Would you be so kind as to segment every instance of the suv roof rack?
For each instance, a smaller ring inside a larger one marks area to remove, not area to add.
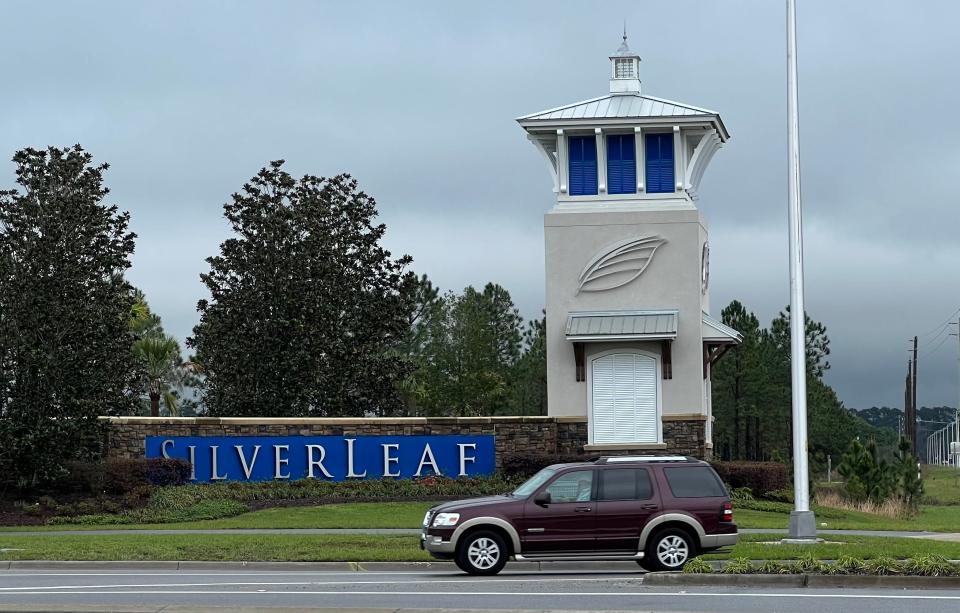
[[[669,462],[696,461],[696,459],[685,456],[665,456],[643,455],[626,455],[622,456],[605,456],[601,457],[594,462],[597,464],[647,462]]]

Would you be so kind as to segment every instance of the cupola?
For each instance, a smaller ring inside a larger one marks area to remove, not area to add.
[[[622,43],[616,51],[614,55],[610,56],[611,64],[610,93],[615,94],[621,94],[625,93],[640,94],[639,64],[642,59],[628,48],[626,31],[624,31]]]

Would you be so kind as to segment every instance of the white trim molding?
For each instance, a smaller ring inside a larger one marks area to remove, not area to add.
[[[697,200],[700,182],[707,166],[716,152],[722,145],[722,140],[715,129],[699,132],[700,138],[695,148],[685,172],[684,187],[692,200]]]
[[[560,189],[560,184],[558,166],[558,154],[557,150],[558,144],[558,137],[551,134],[546,134],[538,133],[536,134],[528,134],[528,139],[541,153],[547,161],[553,181],[553,192],[558,194]]]

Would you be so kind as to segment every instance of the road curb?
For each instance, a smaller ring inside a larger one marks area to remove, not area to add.
[[[826,588],[952,589],[960,589],[960,577],[897,576],[893,575],[809,575],[717,574],[649,573],[642,579],[645,586],[719,586],[742,587]]]

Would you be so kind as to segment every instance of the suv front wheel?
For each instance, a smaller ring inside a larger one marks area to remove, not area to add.
[[[455,560],[458,567],[465,572],[472,575],[494,575],[500,572],[507,562],[508,552],[505,542],[500,535],[492,531],[481,530],[469,534],[462,539],[458,545]]]
[[[643,567],[652,571],[680,571],[686,562],[697,555],[696,547],[691,538],[685,531],[678,529],[669,529],[656,533],[649,541],[643,559],[638,562]]]

